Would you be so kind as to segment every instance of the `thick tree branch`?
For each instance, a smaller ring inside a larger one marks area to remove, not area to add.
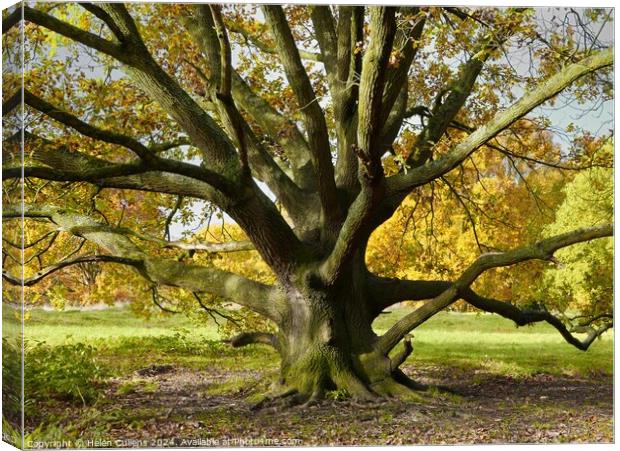
[[[311,15],[316,39],[319,44],[325,65],[329,90],[331,95],[335,129],[337,138],[338,154],[335,170],[336,183],[339,188],[346,191],[347,199],[340,198],[344,210],[359,191],[358,168],[358,159],[355,151],[357,142],[357,110],[351,99],[357,98],[359,69],[361,65],[353,67],[351,63],[353,57],[355,61],[361,61],[361,52],[351,43],[353,14],[355,8],[348,6],[339,6],[339,15],[337,23],[329,6],[312,6]],[[356,79],[349,79],[349,70],[358,70],[355,75]]]
[[[230,195],[236,192],[232,184],[218,173],[196,165],[159,157],[136,139],[87,124],[75,116],[49,103],[24,89],[24,102],[28,105],[56,120],[74,129],[85,136],[101,141],[122,146],[132,151],[141,158],[141,162],[122,165],[115,165],[107,164],[108,168],[98,167],[94,174],[85,173],[83,181],[92,181],[98,178],[135,174],[151,170],[161,170],[188,176],[207,183],[226,194]],[[71,181],[80,181],[80,173],[66,173],[66,177]],[[30,168],[36,170],[30,175],[45,174],[40,169]],[[57,174],[55,180],[64,175]]]
[[[210,185],[192,178],[176,174],[159,171],[149,171],[141,174],[119,177],[113,177],[105,179],[101,179],[94,182],[97,186],[104,188],[131,189],[134,190],[163,193],[201,199],[216,203],[225,201],[220,194]]]
[[[264,100],[254,93],[241,77],[231,67],[231,91],[235,104],[238,104],[250,114],[264,130],[268,132],[276,142],[285,147],[286,153],[292,163],[293,174],[302,187],[315,186],[310,155],[307,144],[295,124],[278,113]],[[217,94],[212,92],[213,101],[217,104],[220,111],[234,135],[243,135],[244,143],[247,147],[249,164],[254,174],[259,180],[264,181],[277,196],[296,224],[298,223],[297,212],[306,203],[300,189],[274,160],[236,109],[222,104],[231,102],[230,98],[217,98]],[[218,85],[222,69],[220,54],[221,45],[217,35],[214,19],[209,7],[202,5],[192,9],[193,14],[184,16],[186,27],[207,58],[210,77],[204,76],[211,90]],[[242,130],[237,130],[240,124]],[[222,29],[222,22],[218,27]]]
[[[454,147],[444,156],[425,165],[391,177],[387,179],[387,194],[398,196],[439,177],[455,168],[477,149],[499,133],[537,107],[571,85],[576,80],[590,73],[613,64],[613,49],[606,49],[580,61],[565,67],[562,71],[543,82],[535,89],[527,93],[518,101],[510,107],[499,113],[485,125],[479,128]]]
[[[230,44],[219,5],[209,5],[219,45],[220,65],[220,74],[216,96],[217,102],[220,107],[220,117],[224,123],[227,130],[236,140],[241,165],[244,176],[248,177],[250,173],[247,138],[245,130],[249,128],[245,120],[239,112],[232,96],[232,55]]]
[[[2,32],[3,36],[6,33],[14,26],[22,20],[22,16],[23,14],[21,4],[17,4],[13,12],[6,16],[2,21]]]
[[[135,154],[148,161],[152,154],[147,147],[134,138],[111,131],[102,129],[88,124],[76,117],[76,116],[53,105],[32,93],[25,88],[23,92],[24,98],[24,103],[52,118],[61,123],[74,129],[83,135],[105,142],[122,146],[133,151]]]
[[[142,166],[140,162],[123,164],[113,163],[57,145],[50,141],[25,131],[24,135],[27,146],[34,142],[37,146],[36,150],[28,152],[27,164],[24,170],[26,175],[46,180],[63,181],[84,181],[92,183],[104,188],[111,188],[130,189],[179,195],[207,200],[218,203],[223,201],[221,194],[208,184],[190,177],[159,171],[154,171]],[[21,164],[18,148],[14,154],[8,150],[10,146],[4,145],[3,150],[4,167],[3,172],[3,179],[16,178],[21,178],[21,166],[12,166],[13,161]],[[21,140],[21,132],[16,137]],[[32,163],[37,163],[44,166],[36,166]]]
[[[358,149],[358,155],[364,169],[363,174],[367,180],[376,180],[383,175],[378,148],[382,126],[381,119],[383,92],[387,67],[396,30],[395,13],[397,9],[390,7],[371,7],[370,28],[371,26],[370,40],[362,62],[362,70],[360,82],[360,99],[358,109],[358,125],[357,129]]]
[[[254,245],[249,241],[235,241],[219,243],[215,242],[187,241],[182,241],[178,240],[172,241],[160,238],[123,227],[113,227],[106,225],[101,225],[96,227],[94,226],[89,229],[93,231],[98,230],[102,232],[108,231],[138,238],[138,239],[154,243],[163,248],[172,248],[195,251],[203,251],[209,253],[224,253],[246,251],[255,250]]]
[[[370,305],[374,315],[378,315],[386,308],[403,301],[418,301],[431,299],[439,295],[451,286],[451,282],[444,281],[424,280],[406,280],[394,278],[387,278],[374,275],[370,275],[370,281],[369,285],[370,295]]]
[[[334,93],[338,89],[337,82],[337,45],[336,24],[333,16],[330,7],[326,5],[316,5],[311,7],[311,19],[314,27],[315,37],[320,47],[322,59],[324,63],[329,85],[330,85],[330,92]]]
[[[352,260],[355,254],[365,243],[376,226],[371,220],[375,214],[375,210],[377,206],[382,198],[382,191],[378,189],[364,188],[358,195],[352,204],[350,205],[347,217],[340,230],[335,244],[331,252],[321,265],[319,269],[320,276],[327,285],[331,285],[337,282],[347,264]]]
[[[301,251],[302,245],[273,203],[256,185],[251,177],[246,177],[244,168],[239,164],[236,150],[228,137],[221,128],[191,97],[182,87],[157,64],[142,41],[133,20],[123,5],[118,3],[109,3],[100,5],[130,38],[128,47],[132,55],[132,64],[127,68],[139,86],[161,105],[185,130],[196,146],[203,151],[203,164],[211,170],[217,171],[234,185],[235,191],[218,204],[234,219],[253,241],[265,262],[280,274],[288,274],[296,262],[294,256]]]
[[[92,14],[104,22],[108,26],[115,36],[115,37],[121,41],[125,38],[123,32],[114,21],[107,12],[94,3],[81,2],[79,5]]]
[[[318,102],[307,73],[302,63],[282,7],[278,6],[264,6],[263,11],[271,31],[275,38],[279,56],[288,80],[295,95],[301,111],[307,134],[307,140],[312,153],[314,165],[318,175],[318,188],[324,222],[329,225],[338,223],[341,218],[341,211],[338,199],[334,176],[334,170],[331,157],[331,149],[327,127],[322,109]]]
[[[26,20],[44,27],[113,57],[124,64],[126,69],[140,87],[162,106],[186,131],[196,146],[202,150],[206,161],[210,161],[215,167],[230,166],[230,161],[235,155],[231,142],[211,117],[181,88],[179,84],[158,65],[147,50],[130,15],[122,4],[101,4],[99,7],[116,26],[117,30],[122,33],[123,41],[120,46],[71,25],[33,8],[24,7]]]
[[[426,21],[426,14],[417,7],[401,7],[400,12],[402,16],[406,21],[404,25],[398,28],[395,38],[394,48],[396,61],[394,62],[396,67],[390,69],[387,75],[383,100],[382,123],[386,122],[391,111],[399,95],[403,89],[407,89],[407,83],[409,71],[419,48],[419,44],[424,28]]]
[[[337,185],[349,193],[349,204],[360,190],[358,174],[359,161],[355,151],[357,147],[357,131],[358,121],[356,104],[359,98],[359,84],[362,68],[362,52],[359,46],[364,40],[364,6],[339,6],[338,33],[338,77],[341,87],[333,97],[335,122],[338,139],[338,157],[336,163],[336,177]]]
[[[231,94],[232,53],[228,36],[219,5],[209,5],[213,19],[215,29],[220,47],[219,51],[220,57],[220,67],[219,90],[218,95],[229,98]]]
[[[244,332],[237,335],[226,341],[226,342],[230,343],[232,347],[241,347],[246,346],[252,344],[265,344],[273,347],[279,350],[279,343],[277,338],[274,334],[263,332]]]
[[[24,19],[30,22],[46,28],[93,49],[97,50],[114,58],[121,62],[125,63],[129,63],[129,55],[124,51],[122,46],[102,38],[96,35],[69,24],[39,10],[27,6],[23,6],[24,15]]]
[[[277,111],[266,101],[254,92],[250,86],[234,71],[232,80],[233,96],[240,107],[248,113],[265,132],[279,145],[283,147],[286,156],[292,164],[292,172],[296,183],[303,189],[316,189],[316,176],[313,169],[310,149],[303,135],[299,130],[294,122]]]
[[[294,257],[300,255],[303,251],[302,245],[290,228],[284,221],[269,199],[253,184],[250,193],[236,193],[236,203],[232,204],[228,198],[205,182],[169,171],[169,173],[133,165],[124,165],[109,166],[108,162],[76,152],[59,151],[51,146],[42,146],[38,151],[30,153],[30,157],[51,167],[26,167],[27,174],[45,179],[63,181],[89,181],[101,187],[116,188],[125,188],[193,197],[208,200],[222,207],[246,232],[265,261],[273,267],[289,271],[295,263]],[[18,178],[22,175],[20,168],[11,168],[4,171],[5,177]]]
[[[461,109],[473,90],[476,81],[485,63],[509,36],[510,30],[501,30],[493,35],[486,35],[473,51],[473,54],[461,68],[457,79],[451,82],[438,93],[434,104],[431,108],[427,125],[418,136],[413,146],[413,150],[408,159],[408,163],[414,167],[422,165],[431,157],[433,148],[445,133],[449,125]]]
[[[461,297],[467,302],[477,308],[486,312],[495,313],[512,320],[519,326],[523,326],[538,322],[546,322],[558,330],[564,339],[579,350],[586,351],[592,343],[592,342],[606,331],[613,327],[613,320],[605,321],[602,325],[597,328],[589,327],[589,332],[584,340],[580,340],[571,333],[572,332],[560,319],[549,312],[544,310],[533,310],[521,309],[507,302],[501,301],[480,296],[475,293],[470,291]]]
[[[188,146],[192,145],[191,141],[186,137],[182,137],[175,140],[168,142],[161,143],[149,145],[148,149],[153,153],[159,153],[164,152],[171,149],[183,146]]]
[[[234,146],[226,134],[210,115],[205,112],[197,103],[179,84],[175,79],[165,72],[159,64],[155,61],[145,45],[132,18],[124,6],[119,3],[108,3],[99,5],[110,17],[121,31],[124,37],[123,47],[127,55],[126,70],[140,88],[144,91],[175,119],[186,132],[196,147],[202,151],[204,162],[211,169],[220,171],[225,170],[229,179],[239,175],[240,168]]]
[[[358,109],[357,145],[356,152],[361,164],[360,175],[361,190],[354,202],[350,205],[347,217],[339,232],[335,245],[331,253],[320,267],[320,274],[327,284],[332,284],[337,280],[343,267],[353,256],[371,230],[368,221],[375,207],[383,195],[382,189],[383,171],[377,149],[381,133],[380,118],[384,84],[384,75],[388,62],[396,29],[395,18],[395,9],[390,7],[372,7],[371,12],[371,28],[370,41],[363,60],[360,88],[360,103]]]
[[[97,222],[88,217],[70,211],[66,209],[51,206],[25,205],[23,211],[24,216],[30,218],[46,218],[67,232],[84,238],[108,252],[113,259],[124,259],[137,269],[140,274],[153,283],[181,288],[197,292],[207,292],[227,298],[234,302],[247,307],[271,319],[277,319],[281,313],[282,299],[279,293],[274,288],[216,268],[187,264],[148,255],[132,242],[127,235]],[[21,207],[6,206],[2,212],[5,219],[22,217]]]
[[[613,235],[613,225],[605,225],[577,230],[540,241],[532,245],[505,252],[486,253],[478,257],[474,263],[468,267],[456,281],[445,288],[442,292],[419,308],[404,317],[392,326],[377,342],[377,350],[386,355],[409,332],[460,298],[468,296],[470,292],[469,287],[484,271],[494,268],[512,265],[532,259],[551,260],[555,251],[574,244],[598,238],[607,237]]]
[[[16,107],[22,104],[22,91],[18,90],[2,104],[2,115],[3,117],[7,115],[13,111]]]
[[[38,166],[28,166],[23,168],[23,176],[55,181],[81,182],[82,181],[95,183],[103,179],[115,177],[120,177],[138,174],[141,174],[147,171],[146,167],[139,163],[135,164],[112,165],[105,167],[94,168],[90,170],[70,171]],[[2,180],[22,178],[22,168],[7,168],[2,170]]]
[[[236,241],[219,243],[203,242],[193,242],[169,241],[161,244],[165,247],[172,248],[177,248],[187,250],[204,251],[210,253],[225,253],[245,251],[255,250],[255,246],[249,241]]]

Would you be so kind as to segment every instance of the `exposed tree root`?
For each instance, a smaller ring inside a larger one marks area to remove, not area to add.
[[[296,406],[303,409],[320,404],[327,398],[332,398],[337,401],[343,399],[350,403],[384,402],[389,399],[410,400],[420,400],[419,392],[429,387],[412,380],[398,368],[412,352],[411,338],[407,336],[403,343],[403,349],[390,358],[384,355],[372,353],[365,354],[358,360],[353,359],[341,350],[329,344],[319,344],[306,349],[302,347],[295,353],[285,348],[280,348],[281,353],[288,351],[284,356],[277,393],[267,395],[251,407],[252,410],[267,408],[284,408]],[[246,333],[232,339],[230,344],[244,345],[250,343],[271,343],[272,338],[268,334]],[[327,396],[331,392],[336,396]]]
[[[398,368],[392,371],[392,376],[395,381],[413,390],[418,391],[424,391],[430,387],[420,382],[415,381],[407,376],[403,371]]]
[[[280,400],[283,400],[289,397],[297,395],[298,393],[297,389],[293,388],[290,388],[276,394],[267,394],[261,399],[250,407],[250,410],[258,410],[273,404]]]
[[[397,353],[392,358],[390,363],[392,370],[396,370],[399,366],[403,364],[413,351],[413,347],[411,341],[412,336],[408,334],[404,337],[403,342],[403,348]]]
[[[372,389],[381,397],[394,398],[402,400],[415,400],[419,399],[419,394],[414,390],[398,382],[391,377],[386,378],[386,379],[376,382],[372,385]]]
[[[306,408],[315,405],[319,404],[325,397],[325,393],[323,388],[321,387],[317,387],[312,394],[308,400],[301,405],[302,408]]]
[[[391,400],[412,401],[420,401],[421,392],[430,387],[416,382],[407,377],[402,371],[397,370],[392,375],[369,384],[365,384],[358,378],[351,374],[339,378],[339,383],[325,385],[325,379],[317,380],[311,391],[302,391],[296,386],[288,385],[286,389],[278,393],[265,395],[261,400],[251,406],[251,410],[270,408],[278,410],[295,407],[303,409],[319,405],[325,402],[343,402],[361,406],[370,403],[383,403]],[[346,393],[342,400],[328,397],[329,390],[325,386]],[[438,387],[439,391],[452,392],[442,387]],[[309,386],[304,383],[305,388]]]

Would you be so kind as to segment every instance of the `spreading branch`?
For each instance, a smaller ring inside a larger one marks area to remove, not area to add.
[[[154,284],[183,288],[190,291],[211,293],[231,300],[271,319],[277,320],[281,313],[283,298],[274,288],[216,268],[189,264],[148,255],[132,242],[127,235],[118,230],[99,223],[86,216],[81,215],[62,208],[36,205],[25,205],[23,210],[18,206],[5,206],[2,215],[6,219],[25,217],[30,218],[46,218],[67,233],[84,238],[106,251],[109,255],[97,257],[103,259],[128,264],[136,269],[141,275]],[[47,275],[61,267],[52,269]]]
[[[241,347],[246,346],[252,344],[265,344],[273,347],[279,350],[279,342],[277,338],[274,334],[263,332],[244,332],[235,336],[228,340],[225,340],[225,342],[230,343],[233,348]]]
[[[116,43],[112,42],[58,19],[51,15],[25,5],[23,7],[24,19],[30,22],[48,29],[79,43],[113,57],[119,61],[125,63],[129,62],[128,54],[124,52],[122,46]]]
[[[106,225],[88,227],[90,231],[108,231],[125,235],[135,237],[141,240],[154,243],[158,245],[162,248],[167,248],[171,249],[175,248],[187,251],[203,251],[209,253],[225,253],[246,251],[255,250],[254,245],[249,241],[234,241],[219,243],[215,242],[187,241],[176,240],[172,241],[159,238],[124,227],[114,227]]]
[[[567,66],[557,74],[540,84],[534,89],[524,95],[521,99],[505,110],[500,112],[492,119],[451,149],[447,154],[436,160],[404,173],[387,178],[388,195],[397,195],[410,192],[413,188],[423,185],[443,175],[458,166],[477,149],[499,133],[524,116],[535,108],[553,97],[583,76],[613,64],[613,49],[607,49],[598,52],[578,62]]]
[[[83,263],[109,262],[133,266],[139,265],[140,261],[135,259],[106,255],[94,255],[92,256],[82,256],[61,261],[55,264],[46,266],[38,271],[32,276],[24,279],[14,276],[3,269],[2,277],[8,282],[14,285],[23,286],[31,286],[36,284],[48,276],[63,268]]]
[[[595,227],[580,229],[540,241],[532,245],[505,252],[494,252],[481,255],[473,264],[469,266],[455,282],[443,286],[444,290],[422,306],[404,317],[392,326],[377,342],[377,348],[379,352],[386,354],[409,332],[457,300],[462,297],[469,302],[472,298],[469,287],[483,272],[493,268],[508,266],[534,259],[550,261],[557,250],[578,243],[613,235],[613,226],[609,224]],[[587,349],[588,343],[584,342],[578,346],[574,340],[569,342],[581,349]],[[473,299],[480,305],[485,305],[490,309],[491,303],[485,304],[479,300]],[[519,318],[514,310],[510,312],[515,318]],[[552,320],[553,324],[557,329],[556,321]],[[562,322],[556,319],[559,325]],[[545,316],[542,320],[548,320]]]
[[[209,93],[221,113],[233,135],[243,139],[243,143],[237,138],[238,143],[247,146],[247,155],[253,176],[266,183],[274,193],[297,224],[297,211],[307,204],[308,196],[303,196],[300,187],[307,188],[315,185],[309,149],[305,140],[294,123],[279,113],[252,90],[231,66],[231,90],[232,98],[219,96],[214,92]],[[200,73],[211,90],[219,85],[219,79],[223,68],[220,55],[223,41],[218,36],[212,12],[208,5],[199,5],[192,9],[192,13],[184,17],[186,27],[204,54],[209,73],[209,77],[196,65],[192,64],[193,68]],[[233,102],[244,110],[280,145],[284,147],[288,159],[292,164],[293,181],[289,176],[275,161],[254,133],[252,129],[232,104]],[[218,27],[225,32],[222,22]]]
[[[371,24],[370,41],[363,58],[359,92],[360,98],[358,109],[358,126],[357,131],[358,145],[358,156],[364,169],[364,176],[370,180],[375,180],[383,174],[378,147],[382,127],[381,116],[385,77],[396,30],[395,13],[397,9],[390,7],[371,7]]]
[[[220,116],[224,121],[226,127],[230,135],[235,137],[239,151],[240,162],[245,176],[249,175],[250,171],[248,159],[247,136],[246,138],[245,129],[249,129],[248,125],[236,107],[232,94],[232,53],[228,36],[219,5],[209,5],[219,46],[220,64],[220,75],[216,97],[221,108],[221,112]]]
[[[236,102],[277,144],[282,147],[288,160],[291,164],[295,183],[304,189],[316,189],[316,176],[312,165],[311,152],[306,140],[295,123],[289,118],[280,113],[254,91],[238,73],[233,71],[232,81],[233,96]],[[270,161],[274,160],[269,156]]]
[[[359,191],[358,166],[358,158],[355,151],[357,143],[357,129],[358,121],[356,104],[359,98],[359,82],[362,69],[362,60],[363,54],[358,46],[364,39],[364,6],[340,6],[337,28],[338,32],[338,77],[340,88],[332,94],[334,107],[335,125],[338,138],[338,156],[336,164],[336,180],[338,186],[348,191],[352,200]]]
[[[156,155],[147,147],[132,137],[96,127],[83,121],[76,116],[46,101],[24,89],[23,93],[24,103],[41,112],[53,119],[76,130],[83,135],[100,141],[122,146],[130,150],[141,158],[142,162],[119,165],[108,165],[108,169],[98,168],[97,172],[103,172],[103,174],[85,174],[84,181],[92,181],[98,177],[106,178],[118,175],[126,175],[144,172],[148,169],[153,170],[167,171],[194,178],[206,182],[224,193],[233,194],[235,190],[231,183],[218,173],[196,165],[175,160],[160,157]],[[79,179],[79,174],[65,174],[69,180]],[[30,175],[35,176],[36,171]]]
[[[303,65],[290,28],[286,19],[284,12],[280,6],[264,6],[263,9],[267,22],[274,37],[283,68],[300,108],[307,133],[307,140],[312,153],[314,165],[318,175],[318,189],[322,207],[323,218],[328,225],[338,223],[341,218],[341,214],[334,177],[334,170],[331,155],[331,149],[327,127],[324,114],[316,96],[308,75]]]
[[[587,335],[582,341],[573,335],[574,332],[583,332],[582,328],[567,327],[558,317],[545,310],[520,309],[510,303],[480,296],[475,293],[471,292],[462,297],[464,300],[473,306],[486,312],[495,313],[501,316],[513,320],[519,327],[538,322],[546,322],[558,330],[564,339],[579,350],[586,351],[595,339],[599,337],[606,331],[613,327],[613,320],[609,318],[600,326],[596,328],[588,326]]]
[[[337,83],[337,46],[336,23],[329,6],[325,5],[317,5],[311,7],[311,19],[314,27],[315,35],[321,51],[321,58],[324,63],[329,85],[330,85],[330,90],[333,94],[338,88]]]
[[[384,81],[384,72],[387,66],[396,29],[394,8],[375,7],[371,11],[371,33],[369,46],[364,56],[360,85],[360,103],[358,111],[358,146],[355,147],[355,151],[364,170],[360,171],[362,190],[349,208],[349,212],[340,230],[332,252],[321,266],[320,273],[327,284],[332,284],[338,279],[345,264],[352,259],[363,238],[370,233],[371,229],[367,227],[369,218],[375,206],[382,195],[382,170],[379,155],[376,151],[381,131],[380,120]]]
[[[227,25],[227,27],[231,32],[239,34],[248,41],[252,43],[255,47],[268,54],[277,54],[277,49],[275,45],[269,43],[247,30],[236,21],[230,21]],[[321,54],[307,51],[302,49],[298,49],[301,59],[316,62],[321,62],[323,58]]]
[[[63,145],[58,145],[51,141],[24,131],[24,140],[28,146],[33,144],[37,145],[36,150],[28,153],[27,163],[23,170],[26,177],[36,177],[44,180],[78,182],[84,181],[92,183],[102,188],[109,188],[130,189],[179,195],[212,201],[217,201],[220,197],[219,193],[210,185],[190,177],[159,171],[150,170],[140,162],[122,164],[114,163],[72,150]],[[12,153],[8,150],[11,146],[3,146],[3,180],[21,178],[22,172],[19,147]],[[21,132],[14,136],[21,140]]]
[[[401,7],[399,12],[408,19],[404,25],[399,27],[396,34],[394,44],[394,49],[398,59],[395,63],[396,67],[389,70],[387,76],[383,99],[382,123],[387,121],[397,99],[403,90],[406,92],[408,88],[408,76],[410,68],[420,47],[419,43],[426,23],[426,13],[423,8],[413,7]],[[397,123],[402,122],[402,115]],[[389,128],[391,124],[387,124],[385,128]]]

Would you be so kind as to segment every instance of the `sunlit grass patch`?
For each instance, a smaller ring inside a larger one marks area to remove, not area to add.
[[[526,376],[539,373],[564,375],[613,374],[613,334],[609,331],[593,344],[587,352],[580,351],[566,342],[555,328],[545,323],[540,323],[523,327],[516,327],[513,322],[495,315],[487,314],[442,312],[413,331],[413,339],[414,351],[407,363],[414,365],[418,362],[422,363],[485,369],[493,373],[517,376]],[[409,312],[412,308],[399,308],[378,318],[374,324],[375,331],[380,335],[399,319]]]
[[[79,343],[89,344],[97,349],[96,360],[118,377],[152,364],[171,364],[192,368],[216,367],[223,371],[240,369],[275,372],[280,359],[273,349],[262,345],[234,348],[223,342],[215,323],[199,325],[191,322],[181,315],[156,315],[148,319],[136,316],[127,307],[85,312],[75,311],[62,312],[33,310],[26,324],[26,339],[42,341],[51,346]],[[483,369],[493,373],[518,376],[546,373],[560,375],[584,375],[611,374],[613,370],[613,335],[608,333],[594,343],[587,352],[579,351],[564,341],[558,332],[546,323],[518,328],[510,321],[491,314],[452,313],[442,312],[414,331],[414,351],[407,364],[441,365]],[[382,333],[412,308],[404,307],[380,316],[373,325],[378,334]]]

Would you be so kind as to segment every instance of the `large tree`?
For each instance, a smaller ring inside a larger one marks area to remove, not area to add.
[[[374,274],[367,265],[367,247],[371,234],[391,217],[412,193],[419,195],[441,181],[461,196],[470,184],[457,182],[482,151],[493,156],[475,177],[490,176],[512,165],[514,181],[543,166],[569,172],[602,163],[586,152],[567,152],[536,138],[551,130],[551,115],[536,116],[537,107],[557,100],[563,91],[590,108],[613,95],[609,79],[614,50],[600,39],[610,11],[561,11],[546,16],[532,10],[404,7],[156,5],[82,3],[21,6],[3,17],[4,42],[16,42],[23,26],[29,40],[23,50],[25,90],[6,91],[20,82],[19,77],[6,77],[3,108],[7,125],[25,123],[5,138],[3,215],[6,220],[21,220],[36,235],[22,242],[38,267],[18,276],[20,260],[6,253],[2,276],[9,283],[29,286],[77,265],[108,263],[131,268],[153,287],[176,287],[196,296],[217,295],[249,309],[278,325],[275,333],[248,331],[232,339],[233,345],[264,343],[274,346],[281,356],[280,392],[301,403],[322,397],[327,389],[344,389],[355,397],[400,396],[419,386],[399,369],[411,351],[410,331],[460,299],[480,310],[499,314],[521,325],[546,321],[572,345],[583,351],[613,323],[606,311],[580,317],[588,336],[573,335],[573,324],[546,308],[526,307],[480,295],[471,287],[483,272],[532,260],[553,261],[557,249],[612,235],[612,224],[596,224],[508,249],[479,249],[477,257],[453,280],[403,280]],[[201,215],[210,208],[218,208],[240,227],[250,242],[207,243],[172,239],[169,228],[174,214]],[[233,273],[195,257],[201,253],[243,250],[254,249],[274,274],[271,285]],[[384,309],[404,300],[425,301],[379,337],[370,325]],[[70,252],[53,251],[60,244],[78,246]],[[558,15],[562,27],[549,27]],[[421,199],[432,207],[433,195]],[[24,205],[18,201],[24,187]]]

